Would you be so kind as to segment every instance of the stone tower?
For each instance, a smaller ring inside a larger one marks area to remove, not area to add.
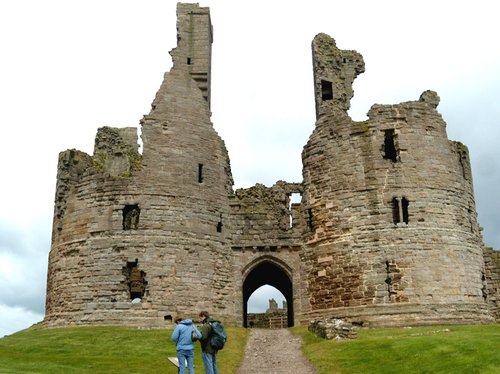
[[[229,156],[210,119],[210,100],[212,27],[208,8],[181,3],[177,5],[177,47],[171,51],[173,63],[153,101],[151,112],[141,120],[143,150],[140,154],[136,128],[99,128],[92,157],[75,149],[61,152],[59,158],[51,248],[49,256],[45,326],[107,324],[160,327],[179,314],[193,318],[199,310],[208,310],[226,323],[247,326],[247,302],[253,292],[266,283],[279,289],[286,298],[287,325],[306,324],[312,319],[327,317],[345,318],[371,325],[395,325],[490,322],[499,315],[500,279],[499,253],[484,247],[476,215],[469,158],[465,145],[447,139],[445,123],[436,109],[440,98],[432,91],[423,92],[419,100],[393,105],[373,105],[365,122],[353,122],[347,114],[353,94],[352,82],[365,68],[360,53],[338,49],[333,39],[323,33],[316,36],[312,45],[317,124],[302,152],[304,181],[293,183],[278,180],[271,188],[260,184],[233,192]],[[302,195],[301,203],[291,203],[293,194]]]
[[[304,203],[306,204],[309,232],[305,239],[304,255],[306,259],[311,315],[335,314],[363,320],[377,320],[389,324],[414,319],[421,323],[488,321],[491,317],[485,299],[484,267],[482,238],[477,224],[468,149],[462,144],[448,140],[445,123],[436,109],[440,99],[435,92],[425,91],[418,100],[394,105],[373,105],[369,112],[367,122],[352,122],[347,113],[351,100],[353,79],[365,70],[362,56],[354,51],[339,50],[334,40],[325,34],[318,34],[312,42],[317,120],[315,129],[303,151]]]
[[[208,8],[201,8],[194,4],[179,4],[177,8],[178,18],[178,47],[172,51],[173,67],[167,74],[152,104],[151,112],[141,121],[144,148],[141,156],[138,152],[136,129],[101,128],[97,133],[93,157],[74,150],[62,152],[59,159],[57,192],[52,241],[49,264],[45,323],[49,324],[72,323],[109,323],[160,326],[165,316],[188,311],[197,311],[210,305],[214,313],[229,306],[230,300],[223,298],[232,280],[227,276],[229,256],[227,242],[222,226],[229,213],[228,194],[232,192],[232,180],[227,151],[210,120],[210,81],[212,30]]]

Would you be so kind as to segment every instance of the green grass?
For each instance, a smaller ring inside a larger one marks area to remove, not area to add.
[[[318,370],[319,374],[344,373],[388,373],[465,373],[500,373],[500,325],[458,326],[440,326],[412,328],[374,329],[362,329],[358,331],[358,338],[354,340],[338,342],[319,338],[309,333],[306,327],[300,327],[292,328],[292,332],[303,337],[304,344],[303,349],[305,354]]]
[[[159,329],[149,330],[121,327],[83,327],[48,329],[35,326],[34,327],[0,339],[0,373],[70,373],[117,374],[148,373],[177,374],[177,368],[166,359],[170,356],[176,357],[175,345],[170,339],[172,330]],[[242,353],[248,336],[248,331],[242,328],[232,328],[227,328],[229,339],[224,348],[218,355],[218,366],[222,373],[235,373],[243,357]],[[204,373],[200,345],[195,343],[195,367],[199,373]]]
[[[389,329],[362,329],[358,331],[358,339],[341,342],[319,338],[308,332],[306,327],[295,327],[290,330],[304,339],[303,351],[321,374],[428,373],[500,373],[500,324],[471,326],[442,326]],[[44,329],[38,325],[0,339],[0,373],[86,373],[101,374],[156,373],[177,374],[177,369],[167,360],[167,356],[175,356],[175,345],[170,340],[171,330],[161,329],[148,330],[122,327],[83,327]],[[227,327],[229,339],[224,349],[218,355],[218,365],[222,374],[234,374],[241,363],[249,330],[242,328]],[[196,373],[204,373],[200,347],[196,343],[195,356]]]

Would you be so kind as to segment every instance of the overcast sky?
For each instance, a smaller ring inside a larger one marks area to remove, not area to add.
[[[317,33],[324,32],[336,39],[339,48],[356,50],[364,56],[367,71],[356,79],[350,115],[354,120],[363,120],[371,105],[417,100],[424,90],[433,89],[442,98],[438,109],[447,123],[448,138],[466,143],[470,152],[479,222],[484,228],[484,238],[487,245],[500,249],[500,200],[497,192],[500,185],[500,49],[497,42],[500,32],[496,0],[484,0],[443,2],[434,0],[406,1],[275,1],[206,0],[198,3],[210,7],[214,33],[212,68],[212,122],[228,148],[236,189],[260,183],[270,186],[278,180],[301,182],[301,151],[314,127],[315,113],[310,42]],[[3,198],[0,223],[0,337],[26,327],[43,319],[48,255],[49,251],[58,154],[65,149],[75,148],[91,154],[97,128],[103,126],[139,126],[139,121],[147,112],[165,73],[171,66],[170,50],[176,46],[176,0],[17,0],[0,2],[0,64],[1,176],[0,193]],[[281,305],[280,294],[265,291],[255,302],[255,308],[266,309],[271,296]]]

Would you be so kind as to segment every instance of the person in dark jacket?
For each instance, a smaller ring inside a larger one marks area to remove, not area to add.
[[[188,368],[189,374],[194,374],[194,346],[192,338],[192,333],[194,333],[199,340],[202,336],[201,333],[193,323],[191,319],[183,319],[179,317],[175,319],[176,326],[172,334],[171,338],[176,344],[176,348],[179,365],[179,374],[186,374],[186,362]]]
[[[203,362],[205,369],[205,374],[219,374],[219,372],[216,363],[216,355],[217,351],[212,348],[209,342],[209,338],[212,331],[212,326],[211,328],[210,322],[214,321],[210,316],[207,311],[201,311],[199,315],[200,320],[203,324],[201,328],[201,332],[202,336],[200,340],[202,351],[202,356]]]

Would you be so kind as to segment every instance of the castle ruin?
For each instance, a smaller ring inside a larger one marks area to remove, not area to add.
[[[468,150],[465,145],[447,139],[446,124],[437,110],[439,96],[433,91],[425,91],[418,100],[392,105],[372,105],[366,121],[354,122],[348,115],[354,79],[365,70],[363,58],[358,52],[338,49],[334,39],[325,34],[317,34],[312,43],[316,114],[316,125],[302,151],[303,181],[295,183],[278,181],[271,187],[260,185],[234,191],[229,156],[224,143],[210,121],[212,28],[209,9],[195,4],[177,4],[177,47],[172,50],[173,67],[167,72],[149,111],[141,121],[143,152],[139,153],[137,128],[98,128],[93,156],[74,149],[61,152],[59,158],[51,246],[48,269],[45,326],[56,326],[101,324],[160,327],[177,315],[195,316],[199,310],[208,310],[228,324],[247,326],[247,301],[254,291],[267,284],[277,288],[286,298],[287,326],[302,325],[319,318],[342,318],[372,326],[393,326],[456,323],[489,323],[500,317],[500,253],[484,246],[476,211]],[[291,194],[301,194],[300,203],[291,203]]]

